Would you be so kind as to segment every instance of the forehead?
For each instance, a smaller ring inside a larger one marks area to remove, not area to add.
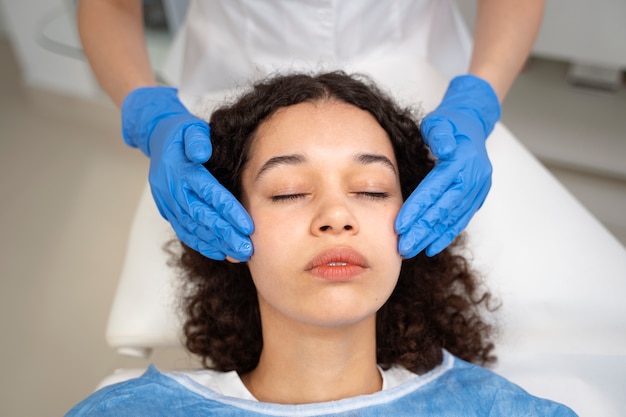
[[[261,123],[255,134],[251,147],[251,159],[255,157],[265,158],[271,155],[286,153],[337,153],[343,151],[352,151],[380,153],[393,158],[393,148],[387,134],[377,121],[370,113],[355,106],[334,100],[321,100],[321,101],[301,103],[280,109],[269,118]]]

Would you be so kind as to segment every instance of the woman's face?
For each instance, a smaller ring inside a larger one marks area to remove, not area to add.
[[[255,251],[248,264],[258,293],[261,312],[265,319],[271,317],[319,326],[342,326],[375,317],[375,313],[388,299],[396,284],[402,260],[397,251],[397,236],[392,225],[402,203],[397,165],[392,146],[386,132],[368,112],[344,103],[324,100],[316,103],[304,103],[283,108],[259,126],[250,151],[251,157],[243,173],[243,202],[255,222],[255,233],[251,236]]]

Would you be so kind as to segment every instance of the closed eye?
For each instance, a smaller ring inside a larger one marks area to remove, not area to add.
[[[299,193],[298,194],[294,194],[276,195],[271,197],[272,202],[283,202],[294,201],[304,197],[307,194]]]
[[[382,200],[390,198],[390,194],[386,192],[354,192],[353,194],[359,197],[368,199],[373,200]],[[300,193],[295,194],[290,194],[276,195],[271,197],[272,202],[285,202],[294,201],[304,197],[308,194]]]
[[[382,200],[390,198],[390,194],[385,192],[356,192],[357,195],[366,198],[374,200]]]

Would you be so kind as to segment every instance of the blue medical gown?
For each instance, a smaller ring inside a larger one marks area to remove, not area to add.
[[[282,405],[257,402],[225,396],[208,389],[181,375],[174,377],[163,374],[152,366],[139,378],[106,387],[96,392],[70,410],[66,417],[135,416],[180,416],[193,417],[218,415],[223,416],[390,416],[464,416],[522,416],[526,417],[537,416],[577,416],[572,410],[560,404],[533,396],[516,385],[488,370],[446,354],[443,363],[431,371],[390,389],[373,394],[329,402],[300,405]]]

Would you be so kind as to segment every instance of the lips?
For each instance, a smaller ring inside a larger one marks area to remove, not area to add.
[[[320,279],[331,281],[347,281],[356,277],[369,267],[364,256],[354,249],[346,247],[336,248],[323,251],[312,259],[304,269]]]

